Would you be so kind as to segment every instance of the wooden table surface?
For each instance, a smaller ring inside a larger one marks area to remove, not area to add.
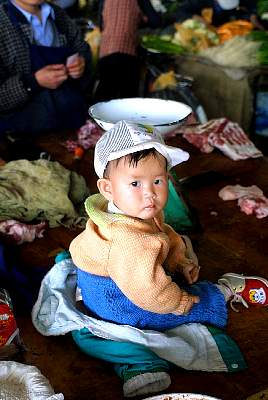
[[[253,216],[248,216],[241,212],[235,201],[222,201],[218,196],[218,191],[227,184],[240,184],[246,186],[257,184],[268,196],[268,159],[263,158],[240,161],[233,161],[216,151],[208,155],[202,154],[181,138],[176,137],[168,140],[170,144],[177,145],[190,152],[191,156],[190,160],[174,169],[179,178],[193,176],[208,171],[215,171],[222,174],[218,179],[205,182],[199,181],[185,186],[185,192],[190,205],[199,220],[199,228],[189,234],[192,239],[201,267],[201,279],[207,279],[215,282],[224,273],[229,272],[242,273],[246,275],[260,275],[268,279],[268,218],[258,219]],[[62,392],[66,400],[111,399],[122,399],[122,384],[108,363],[87,356],[79,352],[69,335],[57,337],[44,337],[37,333],[31,322],[30,316],[18,316],[17,321],[27,350],[24,355],[23,362],[36,365],[49,380],[54,388],[55,392]],[[268,387],[268,319],[267,308],[254,308],[246,309],[239,306],[240,312],[236,313],[230,309],[227,332],[237,343],[241,349],[248,364],[248,370],[236,373],[212,373],[187,371],[177,368],[171,370],[172,383],[166,392],[187,392],[204,393],[225,400],[242,400],[255,393]],[[44,239],[37,239],[32,243],[24,244],[19,248],[20,258],[30,269],[43,264],[49,268],[54,264],[53,252],[61,248],[67,249],[70,242],[80,231],[61,227],[47,230]],[[58,137],[51,135],[37,140],[40,146],[51,154],[52,160],[58,161],[67,168],[75,170],[84,176],[92,192],[96,192],[96,179],[93,169],[93,150],[88,150],[81,161],[74,160],[72,155],[61,144],[65,136]]]

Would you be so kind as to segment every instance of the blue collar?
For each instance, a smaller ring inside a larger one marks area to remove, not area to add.
[[[43,3],[42,5],[41,3],[41,16],[42,22],[47,20],[47,19],[50,15],[55,21],[55,13],[53,8],[47,3]],[[34,15],[17,5],[14,0],[10,0],[14,7],[15,7],[22,13],[30,24],[31,24],[33,19],[36,16]]]

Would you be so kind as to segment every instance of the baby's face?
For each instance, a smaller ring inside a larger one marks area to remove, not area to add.
[[[164,207],[167,201],[168,195],[168,177],[166,169],[166,159],[160,154],[156,152],[156,156],[152,155],[142,159],[138,162],[137,166],[129,165],[129,161],[123,157],[117,165],[113,164],[110,170],[109,178],[111,185],[111,190],[114,204],[127,215],[145,220],[155,217]]]

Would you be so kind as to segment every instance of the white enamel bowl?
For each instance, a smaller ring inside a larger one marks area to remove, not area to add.
[[[188,393],[172,393],[170,394],[164,394],[151,397],[144,399],[145,400],[221,400],[207,395],[200,394]]]
[[[127,98],[125,99],[118,99],[97,103],[89,108],[89,114],[102,129],[108,130],[117,122],[121,120],[131,121],[136,123],[140,123],[153,126],[157,128],[163,136],[172,131],[186,120],[192,111],[191,107],[183,103],[171,100],[158,99],[154,98]]]

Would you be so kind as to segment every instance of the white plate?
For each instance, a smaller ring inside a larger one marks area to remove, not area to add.
[[[147,398],[143,400],[221,400],[207,395],[200,394],[188,393],[171,393],[169,394],[164,394]]]
[[[155,126],[160,131],[163,136],[175,129],[181,124],[182,124],[192,111],[191,107],[183,103],[177,101],[151,98],[127,98],[125,99],[118,99],[105,102],[101,102],[94,105],[89,108],[89,114],[103,130],[109,130],[117,121],[124,120]]]

